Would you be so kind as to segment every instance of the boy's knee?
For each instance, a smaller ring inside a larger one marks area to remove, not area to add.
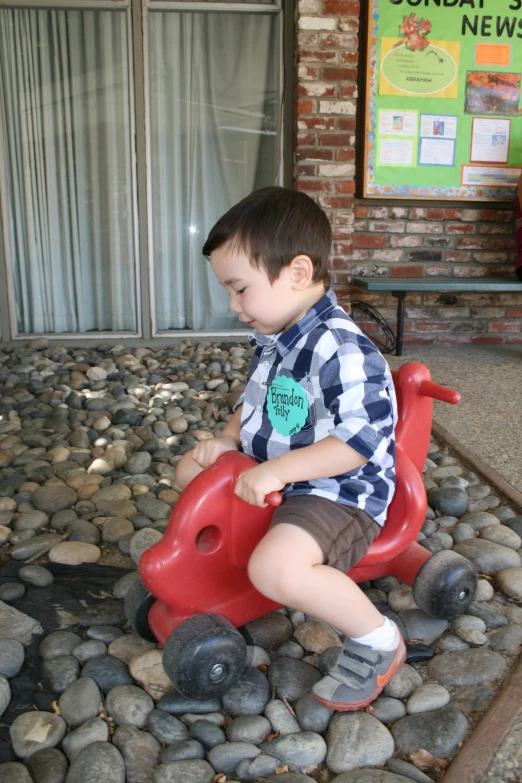
[[[290,603],[296,592],[299,581],[298,575],[301,569],[290,564],[287,558],[283,557],[278,553],[266,553],[254,551],[248,564],[248,575],[251,582],[257,590],[267,597],[282,604]]]

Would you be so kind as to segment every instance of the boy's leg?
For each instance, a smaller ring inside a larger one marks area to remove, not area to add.
[[[383,624],[384,617],[352,580],[338,569],[323,565],[324,554],[318,544],[308,532],[290,524],[279,524],[268,532],[253,552],[248,567],[249,578],[257,589],[264,595],[282,604],[319,618],[338,629],[347,636],[354,637],[363,636]]]
[[[338,660],[326,677],[314,686],[313,695],[319,702],[338,710],[352,710],[359,709],[374,700],[405,660],[405,647],[397,627],[382,615],[354,582],[340,570],[323,564],[324,557],[322,549],[310,533],[295,525],[282,523],[270,529],[253,553],[248,567],[249,577],[256,588],[263,594],[279,603],[303,611],[332,625],[348,637],[340,651]]]

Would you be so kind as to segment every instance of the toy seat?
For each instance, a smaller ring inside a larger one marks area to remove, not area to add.
[[[396,468],[397,480],[396,490],[388,511],[387,520],[383,530],[372,543],[366,556],[348,573],[354,581],[360,582],[391,574],[412,587],[421,565],[431,556],[430,552],[415,542],[425,519],[427,500],[422,478],[422,474],[428,451],[431,433],[433,398],[457,405],[461,398],[459,393],[432,382],[430,370],[421,363],[410,362],[401,366],[399,370],[392,372],[398,404],[398,421],[395,429],[397,462]]]

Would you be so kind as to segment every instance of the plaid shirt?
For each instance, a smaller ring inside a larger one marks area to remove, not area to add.
[[[325,295],[294,325],[285,331],[274,335],[263,335],[255,331],[249,339],[252,345],[257,344],[244,394],[235,407],[243,403],[240,438],[243,451],[261,462],[277,457],[291,450],[310,445],[328,436],[337,437],[367,459],[368,463],[351,471],[328,478],[290,483],[283,489],[284,497],[315,493],[332,501],[361,508],[381,526],[385,524],[387,508],[395,491],[395,452],[394,429],[397,418],[395,393],[389,368],[379,351],[339,306],[333,291],[328,288]],[[278,399],[270,388],[276,377],[280,383],[273,388],[282,389],[281,384],[294,385],[307,415],[303,427],[293,434],[280,434],[273,425],[273,405],[270,418],[270,400]],[[294,380],[281,381],[282,375]]]

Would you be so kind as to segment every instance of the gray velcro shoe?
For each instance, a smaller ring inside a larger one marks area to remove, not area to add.
[[[348,638],[344,642],[336,662],[329,670],[329,674],[314,685],[311,691],[314,699],[328,708],[339,711],[355,711],[363,708],[375,699],[406,660],[406,649],[399,631],[399,646],[391,651],[379,650],[356,642]]]

